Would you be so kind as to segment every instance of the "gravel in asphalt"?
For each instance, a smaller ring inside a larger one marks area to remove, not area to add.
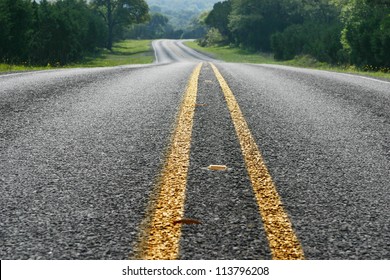
[[[307,259],[390,259],[390,192],[390,158],[389,154],[390,132],[390,83],[322,71],[317,71],[287,67],[226,64],[218,64],[219,68],[234,92],[268,166],[303,247]]]
[[[72,69],[0,75],[0,259],[126,259],[132,254],[139,237],[140,226],[162,168],[180,104],[190,75],[198,62],[207,58],[188,49],[176,41],[156,41],[154,45],[159,63],[151,65],[88,69]],[[214,61],[233,92],[266,163],[307,259],[390,259],[390,82],[346,74],[281,66],[221,63]],[[183,224],[180,248],[180,259],[271,259],[270,250],[230,116],[220,88],[209,66],[205,64],[199,80],[198,105],[195,111],[184,216],[198,223]],[[228,166],[226,171],[211,171],[206,168],[213,164]]]
[[[181,97],[185,90],[187,79],[193,68],[192,64],[172,65],[134,68],[120,68],[92,70],[69,70],[0,77],[1,86],[0,137],[1,141],[0,158],[0,209],[0,259],[126,259],[131,252],[133,243],[137,240],[138,227],[144,215],[149,196],[162,163]]]
[[[199,220],[202,224],[191,224],[183,226],[180,255],[181,259],[270,259],[270,252],[257,206],[242,156],[240,147],[226,103],[218,82],[211,69],[210,65],[206,64],[203,68],[200,76],[197,103],[204,105],[196,107],[193,135],[185,208],[185,217],[193,218]],[[214,165],[225,165],[229,168],[224,171],[217,171],[209,170],[207,166]]]

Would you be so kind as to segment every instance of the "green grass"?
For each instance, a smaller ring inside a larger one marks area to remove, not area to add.
[[[237,48],[233,48],[228,46],[221,46],[203,47],[199,46],[196,42],[192,41],[188,41],[184,44],[190,47],[201,52],[208,54],[217,59],[222,60],[227,62],[248,63],[265,63],[269,64],[271,63],[275,63],[275,61],[271,55],[264,54],[260,54],[251,52]]]
[[[316,60],[309,56],[299,56],[292,60],[281,62],[277,62],[277,64],[282,64],[291,66],[308,68],[315,69],[330,71],[343,73],[347,73],[361,75],[375,77],[377,78],[390,79],[390,71],[386,70],[387,71],[379,71],[371,70],[368,66],[366,71],[360,69],[355,66],[351,66],[347,65],[343,66],[335,66],[325,63],[316,61]]]
[[[276,61],[271,54],[255,53],[243,50],[239,48],[224,46],[201,47],[195,41],[189,41],[184,43],[190,47],[201,52],[208,54],[214,57],[214,58],[228,62],[248,63],[263,64],[271,64],[284,65],[307,68],[324,70],[337,72],[348,73],[370,76],[379,78],[390,79],[390,71],[371,71],[368,67],[368,71],[363,71],[354,66],[333,66],[326,63],[319,62],[311,57],[309,56],[300,56],[288,61]]]
[[[154,53],[151,47],[151,40],[126,40],[114,44],[112,52],[105,49],[100,52],[97,56],[93,56],[85,58],[82,62],[69,65],[66,67],[100,67],[117,66],[131,64],[145,64],[152,63],[154,59]]]
[[[53,67],[47,67],[23,65],[16,65],[10,64],[0,63],[0,73],[3,72],[9,72],[22,71],[41,70],[50,69]]]
[[[96,55],[87,57],[82,61],[63,66],[54,66],[50,65],[44,66],[16,65],[4,64],[0,64],[0,72],[7,72],[24,71],[53,69],[64,68],[89,67],[105,67],[132,64],[145,64],[152,63],[154,59],[154,53],[151,46],[151,40],[126,40],[114,44],[112,52],[105,49],[99,51]]]

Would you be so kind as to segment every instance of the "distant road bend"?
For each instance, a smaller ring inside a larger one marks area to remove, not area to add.
[[[390,259],[390,82],[366,77],[282,66],[224,63],[192,50],[176,40],[158,40],[153,42],[156,60],[153,64],[105,68],[53,70],[0,75],[0,259]]]

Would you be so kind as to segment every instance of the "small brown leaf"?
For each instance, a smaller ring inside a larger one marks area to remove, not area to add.
[[[210,170],[227,170],[227,166],[225,165],[211,165],[207,168]]]

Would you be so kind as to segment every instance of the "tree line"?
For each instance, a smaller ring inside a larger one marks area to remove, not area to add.
[[[390,0],[229,0],[222,2],[216,3],[204,21],[210,28],[205,38],[200,42],[204,45],[219,44],[230,44],[254,51],[273,52],[276,59],[283,60],[289,60],[298,55],[310,55],[319,61],[334,64],[352,64],[360,67],[369,66],[375,69],[384,69],[390,67]]]
[[[111,49],[114,38],[120,38],[120,34],[127,25],[148,20],[149,14],[148,6],[144,0],[95,0],[91,1],[79,0],[60,0],[52,1],[42,0],[38,2],[30,0],[0,0],[0,62],[9,64],[50,65],[64,65],[81,59],[86,55],[104,47]]]
[[[162,14],[168,17],[170,25],[176,30],[185,30],[193,25],[191,22],[193,18],[197,17],[205,11],[210,11],[215,3],[222,0],[147,0],[151,11]]]
[[[125,31],[122,36],[127,39],[158,39],[162,38],[169,39],[195,39],[203,37],[206,34],[207,30],[206,26],[204,24],[204,18],[207,14],[207,12],[202,13],[197,15],[196,17],[192,17],[188,24],[185,27],[179,28],[174,27],[170,22],[169,18],[164,14],[157,12],[152,11],[150,15],[150,20],[146,22],[132,25],[125,29]]]

